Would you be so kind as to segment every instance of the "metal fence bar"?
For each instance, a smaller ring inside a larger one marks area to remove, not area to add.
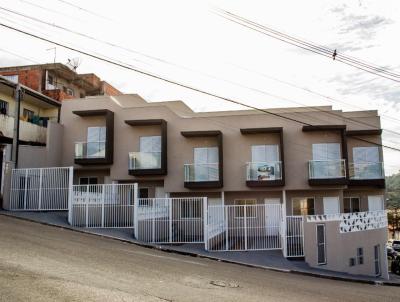
[[[304,225],[303,216],[286,216],[286,249],[287,247],[286,256],[289,257],[304,257]]]
[[[206,248],[210,251],[234,251],[263,250],[282,249],[281,231],[282,217],[282,208],[280,204],[258,204],[248,205],[217,205],[208,207],[207,232],[205,236],[207,240]]]
[[[35,211],[44,211],[67,210],[70,190],[72,182],[73,167],[53,167],[51,168],[39,168],[17,169],[12,170],[9,208],[10,210]]]
[[[70,214],[71,225],[76,226],[83,226],[91,228],[135,228],[135,203],[137,192],[137,186],[134,184],[104,184],[102,185],[75,185],[72,189],[72,198]]]

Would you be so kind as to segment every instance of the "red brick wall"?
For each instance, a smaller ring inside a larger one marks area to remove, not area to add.
[[[42,71],[39,69],[32,69],[30,70],[25,70],[2,72],[0,74],[3,75],[18,75],[19,81],[19,83],[35,90],[40,92],[42,87]]]
[[[59,89],[56,89],[52,90],[44,90],[42,93],[47,96],[56,100],[61,101],[69,99],[73,99],[74,97],[67,94],[66,93]]]
[[[102,83],[103,92],[105,95],[114,96],[122,95],[122,93],[117,89],[111,85],[104,81]]]

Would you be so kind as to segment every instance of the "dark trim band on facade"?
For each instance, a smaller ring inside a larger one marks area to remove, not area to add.
[[[88,110],[72,111],[72,113],[81,117],[100,116],[105,116],[106,122],[106,135],[105,154],[105,158],[78,158],[80,159],[75,158],[75,164],[84,165],[109,165],[113,164],[114,142],[114,113],[107,109],[97,109],[95,110]]]
[[[212,181],[190,182],[184,182],[184,187],[189,189],[208,188],[223,188],[223,143],[222,132],[218,130],[207,130],[205,131],[181,131],[181,135],[187,138],[200,137],[216,137],[217,141],[218,149],[218,155],[219,181]]]
[[[385,189],[385,179],[383,178],[381,179],[352,179],[348,180],[348,185],[351,186],[355,186],[365,187],[363,186],[370,187],[374,187],[378,188]]]
[[[367,130],[350,130],[346,131],[346,135],[349,137],[356,136],[380,135],[382,134],[382,129],[369,129]]]
[[[168,170],[167,163],[167,122],[163,119],[148,119],[146,120],[125,120],[125,123],[133,127],[138,126],[150,126],[159,125],[161,128],[161,169],[129,169],[129,174],[133,176],[157,175],[166,175]]]
[[[266,187],[285,186],[285,171],[284,152],[283,129],[283,127],[267,127],[265,128],[241,128],[240,130],[241,134],[245,135],[254,134],[279,134],[280,138],[280,143],[279,152],[280,160],[282,164],[281,169],[281,180],[263,181],[246,181],[246,185],[249,187]]]

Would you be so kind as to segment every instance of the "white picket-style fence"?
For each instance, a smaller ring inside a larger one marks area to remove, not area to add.
[[[286,223],[285,227],[286,231],[285,238],[284,257],[304,257],[304,220],[303,216],[286,216]]]
[[[135,208],[135,236],[137,240],[154,243],[204,243],[204,212],[207,208],[207,198],[199,197],[189,197],[187,198],[140,198]]]
[[[280,232],[282,215],[282,208],[280,204],[256,204],[254,205],[217,205],[208,207],[207,224],[207,236],[206,249],[210,251],[237,251],[282,249]]]
[[[11,173],[11,182],[9,206],[9,210],[20,211],[43,211],[66,210],[68,209],[69,192],[73,179],[73,167],[53,167],[51,168],[39,168],[17,169],[13,169]]]
[[[135,184],[102,184],[100,185],[74,185],[72,188],[72,196],[69,208],[68,221],[73,226],[93,228],[134,228],[134,211],[135,189]]]

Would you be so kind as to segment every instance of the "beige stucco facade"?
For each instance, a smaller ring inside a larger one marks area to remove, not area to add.
[[[255,200],[257,204],[263,204],[266,199],[278,200],[283,206],[284,214],[289,216],[293,214],[293,198],[310,197],[314,198],[314,215],[325,214],[324,197],[334,197],[338,199],[340,212],[344,211],[344,197],[358,197],[360,201],[360,211],[369,211],[368,196],[384,196],[384,189],[377,185],[349,184],[351,182],[311,184],[309,180],[309,171],[308,162],[313,159],[312,144],[335,143],[341,144],[340,158],[353,162],[352,148],[363,146],[375,146],[381,142],[380,134],[365,135],[362,142],[353,136],[345,137],[346,131],[380,129],[380,121],[376,111],[369,111],[345,113],[327,106],[323,107],[280,109],[270,109],[275,114],[267,114],[251,110],[201,113],[192,112],[183,102],[168,102],[148,103],[135,94],[122,96],[87,98],[64,102],[61,114],[61,122],[63,129],[54,130],[58,140],[58,145],[53,147],[60,156],[51,161],[55,166],[57,161],[59,166],[74,166],[74,183],[78,185],[80,177],[97,177],[98,183],[122,183],[137,182],[140,188],[148,188],[148,197],[159,197],[160,192],[171,197],[207,197],[228,205],[234,204],[236,200]],[[304,223],[304,231],[305,259],[310,266],[355,274],[374,275],[374,271],[370,264],[372,247],[379,244],[383,256],[385,242],[387,237],[382,229],[378,230],[340,234],[338,230],[337,222],[327,222],[326,244],[329,249],[327,253],[327,263],[323,268],[316,263],[315,223]],[[198,135],[208,131],[222,133],[223,175],[223,186],[189,187],[185,184],[184,165],[194,163],[194,147],[218,147],[221,141],[219,136]],[[143,121],[164,120],[167,126],[167,173],[134,176],[129,172],[128,152],[138,152],[140,148],[139,141],[141,136],[155,136],[163,134],[161,124],[147,124]],[[272,186],[252,186],[247,182],[246,163],[253,161],[251,147],[256,145],[278,145],[279,153],[278,159],[284,167],[283,183]],[[113,116],[113,127],[106,130],[113,131],[113,152],[112,163],[99,162],[95,163],[76,163],[74,142],[87,142],[87,127],[109,127],[104,111],[111,112]],[[364,247],[366,266],[348,267],[349,259],[360,244]],[[308,125],[343,125],[345,130],[331,129],[324,127],[315,131],[304,131],[302,122]],[[242,134],[241,129],[254,129],[279,128],[281,132],[273,132]],[[185,136],[180,132],[197,132],[195,137]],[[139,125],[133,126],[125,121],[140,121]],[[379,161],[383,161],[381,147]],[[387,273],[382,264],[382,275]]]

